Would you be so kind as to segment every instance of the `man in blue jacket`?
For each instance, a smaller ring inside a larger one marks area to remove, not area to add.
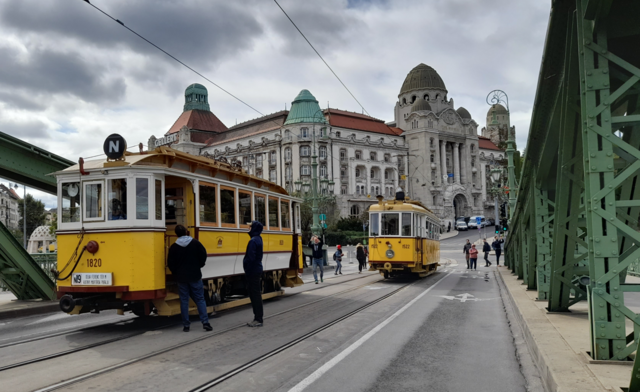
[[[245,274],[246,285],[253,309],[254,316],[254,320],[246,325],[250,327],[259,327],[263,326],[262,286],[261,281],[263,270],[262,260],[263,256],[263,242],[260,235],[263,229],[263,225],[257,221],[253,221],[248,234],[251,238],[248,244],[243,262],[243,266]]]
[[[319,237],[314,235],[311,239],[309,246],[312,251],[312,256],[313,274],[316,284],[318,284],[318,279],[317,275],[316,270],[319,266],[320,272],[320,282],[323,282],[323,247],[324,243]]]
[[[183,322],[183,331],[188,333],[190,329],[189,310],[189,296],[193,300],[197,307],[203,327],[206,331],[211,331],[212,327],[209,323],[204,294],[201,269],[205,264],[207,257],[207,252],[203,245],[196,239],[189,236],[186,228],[182,225],[175,226],[175,232],[178,238],[174,244],[170,247],[168,255],[168,266],[171,271],[174,278],[178,283],[181,313]]]

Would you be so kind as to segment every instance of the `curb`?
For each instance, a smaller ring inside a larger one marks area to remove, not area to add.
[[[312,273],[313,271],[313,267],[305,267],[307,268],[303,268],[303,273]],[[335,265],[328,265],[323,267],[324,270],[335,270]]]
[[[60,312],[59,303],[56,301],[47,301],[48,303],[44,303],[41,305],[28,307],[19,308],[15,309],[0,310],[0,320],[3,320],[15,318],[56,312]]]

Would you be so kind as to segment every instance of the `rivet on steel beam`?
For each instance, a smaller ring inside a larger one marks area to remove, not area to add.
[[[598,294],[603,294],[604,292],[601,288],[599,291],[598,289]]]
[[[611,151],[610,153],[609,151],[606,155],[609,157],[613,156],[612,155]]]
[[[618,295],[614,295],[614,299],[618,299],[620,297]]]
[[[615,335],[619,338],[621,337],[621,334],[620,335],[619,333]]]
[[[600,238],[596,238],[595,241],[596,242],[600,242]]]
[[[607,52],[608,51],[603,49],[601,52],[602,54],[606,54]]]
[[[609,106],[609,102],[607,101],[605,101],[604,104],[605,106]]]
[[[608,186],[610,190],[611,189],[614,187],[611,185]],[[612,165],[608,165],[608,168],[611,169],[612,169]]]
[[[619,323],[617,323],[616,326],[616,328],[620,329],[621,327]]]
[[[619,307],[619,303],[617,301],[614,305],[615,307]]]
[[[589,88],[591,88],[594,87],[590,84],[586,86]]]
[[[595,157],[595,154],[593,153],[590,154],[591,157]]]
[[[603,84],[605,87],[609,86],[609,84],[610,83],[606,82]]]
[[[595,255],[599,255],[602,253],[599,251],[594,252],[597,254]]]
[[[604,69],[603,68],[602,73],[607,74],[608,73],[608,69]]]
[[[616,287],[615,285],[613,288],[614,291],[617,291],[618,289],[617,285]]]
[[[612,253],[613,255],[617,255],[617,251],[613,251]],[[615,271],[614,270],[614,272],[615,272]]]
[[[596,166],[591,166],[591,169],[594,170],[596,169]]]
[[[588,76],[591,76],[592,74],[591,70],[590,72],[589,70],[587,73]]]
[[[587,45],[591,44],[591,41],[589,40],[585,40],[585,44]]]
[[[600,325],[601,328],[605,328],[605,325],[603,324]]]
[[[605,333],[601,333],[601,337],[605,337],[606,336]],[[604,356],[602,356],[601,359],[606,359],[606,357]]]

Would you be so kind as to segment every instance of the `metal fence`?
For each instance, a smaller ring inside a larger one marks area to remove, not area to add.
[[[56,267],[57,259],[57,253],[39,253],[35,254],[30,254],[34,261],[40,265],[40,266],[50,279],[55,282],[55,279],[51,270]],[[8,289],[6,285],[0,280],[0,291],[7,291]]]

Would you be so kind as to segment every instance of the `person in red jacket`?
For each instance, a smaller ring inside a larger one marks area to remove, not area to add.
[[[470,268],[476,270],[477,263],[478,251],[475,244],[474,243],[471,247],[470,251],[469,249],[470,263]]]

